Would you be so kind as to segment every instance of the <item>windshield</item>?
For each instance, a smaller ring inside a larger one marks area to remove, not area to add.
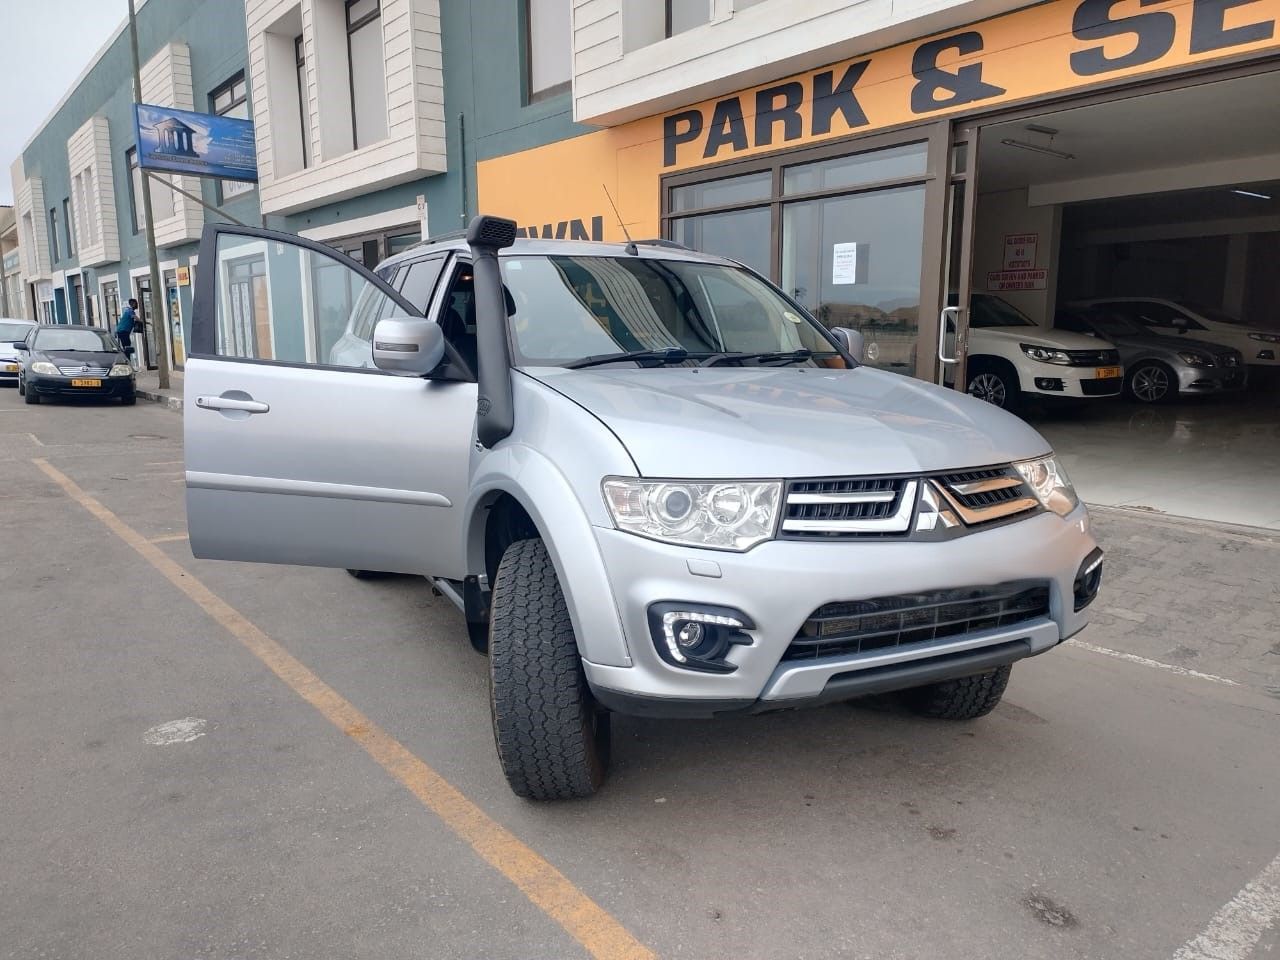
[[[1086,322],[1099,334],[1119,337],[1126,336],[1143,335],[1149,333],[1144,327],[1125,317],[1110,313],[1106,314],[1093,314],[1088,317]]]
[[[812,319],[747,270],[715,264],[631,257],[521,256],[502,258],[504,279],[516,307],[510,321],[517,363],[560,365],[621,352],[646,351],[688,351],[688,363],[716,355],[810,351],[830,357],[836,352]]]
[[[96,330],[84,329],[63,329],[52,328],[40,330],[36,335],[34,346],[35,350],[46,351],[116,352],[117,348],[114,340],[104,333]]]
[[[973,328],[1024,326],[1037,326],[1032,320],[1012,305],[998,297],[982,294],[976,294],[971,297],[971,305],[969,325]]]
[[[15,342],[24,340],[32,325],[24,322],[0,321],[0,342]]]
[[[1212,321],[1237,326],[1247,326],[1244,320],[1227,313],[1220,309],[1192,302],[1179,301],[1179,306]]]

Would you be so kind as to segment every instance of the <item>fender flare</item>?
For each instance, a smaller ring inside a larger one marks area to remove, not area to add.
[[[524,444],[509,444],[487,455],[481,470],[474,477],[466,503],[464,532],[468,571],[485,571],[485,530],[489,507],[502,493],[511,496],[526,510],[544,539],[563,590],[581,657],[594,663],[623,667],[632,665],[612,586],[589,518],[568,480],[546,456]]]

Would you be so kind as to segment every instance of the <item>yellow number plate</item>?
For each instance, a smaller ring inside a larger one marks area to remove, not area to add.
[[[1108,367],[1100,367],[1095,369],[1095,377],[1098,379],[1105,379],[1118,378],[1122,376],[1122,368],[1117,366],[1112,366]]]
[[[71,387],[100,387],[103,382],[99,379],[71,379]]]
[[[4,372],[17,373],[19,368],[16,364],[6,364],[3,368]]]

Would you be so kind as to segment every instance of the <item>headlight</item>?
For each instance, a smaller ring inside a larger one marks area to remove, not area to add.
[[[109,369],[108,377],[118,377],[129,376],[133,372],[131,366],[127,363],[116,363]]]
[[[1020,344],[1021,349],[1025,355],[1032,359],[1042,362],[1061,365],[1069,365],[1071,361],[1067,353],[1063,351],[1030,344]]]
[[[1042,505],[1061,516],[1065,517],[1079,504],[1079,500],[1064,469],[1053,456],[1012,464]]]
[[[1249,333],[1249,338],[1256,341],[1275,343],[1280,343],[1280,334],[1256,333]]]
[[[30,369],[32,373],[47,375],[59,375],[59,371],[54,364],[44,361],[36,361],[31,364]]]
[[[1191,366],[1198,367],[1206,367],[1213,366],[1213,362],[1211,358],[1203,355],[1189,352],[1180,352],[1176,354],[1183,362]]]
[[[781,483],[777,481],[757,482],[606,479],[603,484],[605,500],[618,528],[637,535],[670,543],[737,551],[744,551],[773,536],[781,494]]]

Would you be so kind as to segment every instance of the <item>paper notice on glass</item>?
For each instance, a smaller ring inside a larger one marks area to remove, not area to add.
[[[858,280],[858,243],[838,243],[833,245],[833,260],[832,281],[833,285],[841,285],[856,284]]]

